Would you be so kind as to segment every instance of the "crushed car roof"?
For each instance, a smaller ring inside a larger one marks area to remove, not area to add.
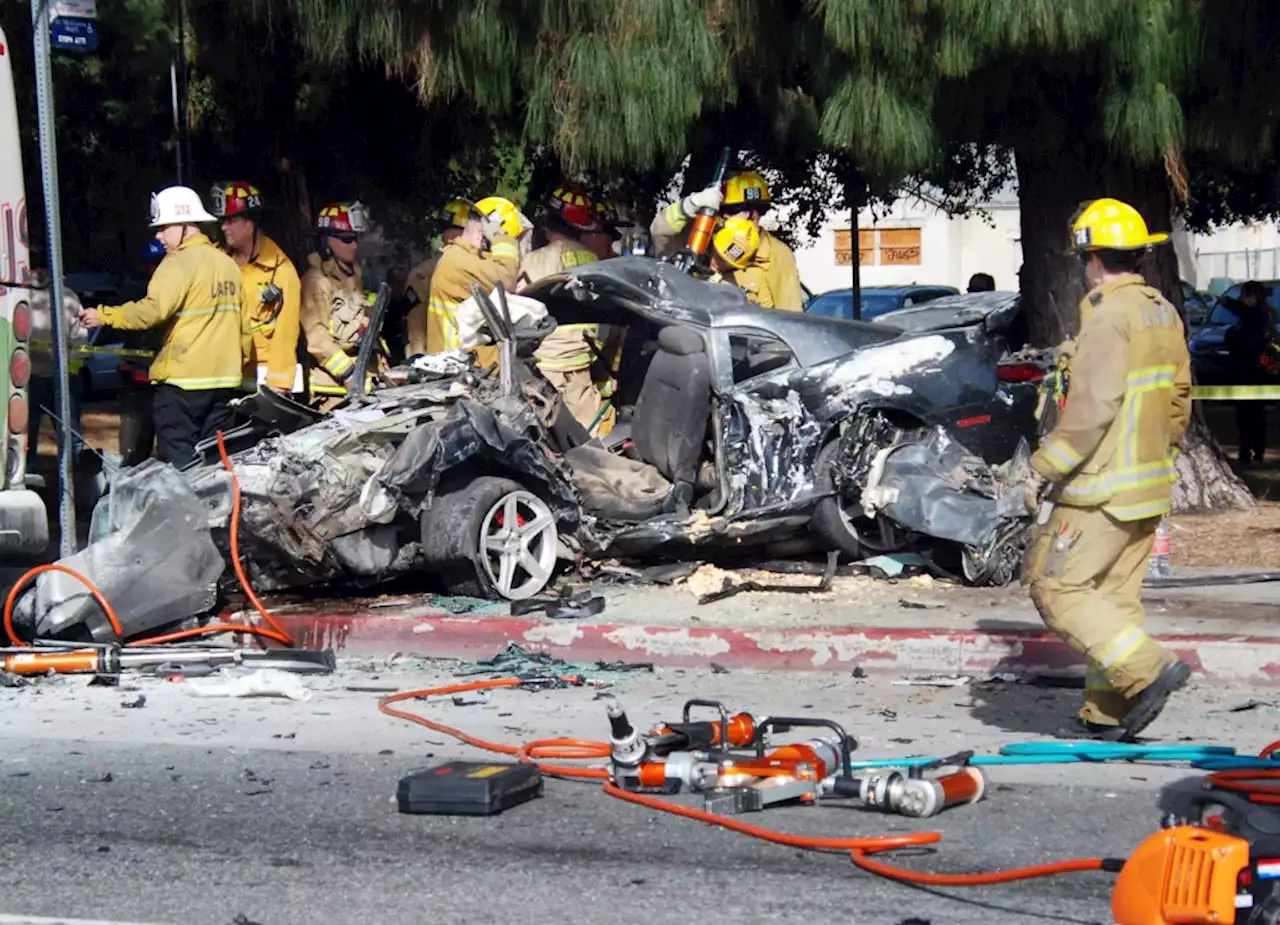
[[[698,280],[671,264],[646,257],[619,257],[574,268],[538,281],[524,294],[558,304],[551,311],[559,323],[574,323],[586,319],[596,298],[608,299],[657,320],[713,328],[739,328],[756,329],[777,335],[791,348],[802,365],[813,365],[867,346],[901,336],[899,331],[874,324],[762,308],[748,301],[740,287]],[[571,317],[565,303],[568,299],[584,304],[583,318]]]

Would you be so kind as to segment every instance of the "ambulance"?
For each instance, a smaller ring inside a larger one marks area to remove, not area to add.
[[[49,540],[48,517],[42,497],[28,487],[25,466],[29,419],[28,388],[32,368],[28,350],[32,329],[32,315],[29,302],[30,269],[28,247],[27,210],[11,54],[6,34],[0,29],[0,356],[6,365],[4,395],[0,395],[0,564],[45,553]]]

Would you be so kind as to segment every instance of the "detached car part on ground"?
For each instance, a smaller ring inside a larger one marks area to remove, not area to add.
[[[249,579],[263,592],[334,581],[374,584],[396,573],[435,574],[450,591],[521,600],[543,592],[561,558],[697,554],[698,547],[752,548],[808,535],[852,558],[939,539],[955,546],[969,581],[999,584],[1013,579],[1028,524],[1017,486],[1020,452],[1036,435],[1037,378],[1007,354],[999,313],[923,333],[754,308],[734,287],[704,283],[650,258],[618,258],[549,277],[520,296],[477,297],[477,308],[501,345],[503,374],[472,370],[461,353],[431,356],[385,375],[384,387],[353,397],[327,417],[263,390],[242,404],[250,423],[227,437],[242,496],[240,543]],[[627,328],[615,397],[621,421],[607,440],[590,440],[535,369],[531,353],[556,322],[563,324],[598,323]],[[230,479],[208,446],[208,464],[187,470],[183,480],[203,503],[211,539],[227,556]],[[367,367],[372,342],[367,340],[359,366]],[[179,581],[169,569],[155,581]]]

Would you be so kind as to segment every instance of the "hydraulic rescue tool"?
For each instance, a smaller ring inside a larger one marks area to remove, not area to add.
[[[718,218],[718,210],[708,207],[699,210],[692,223],[685,247],[680,250],[673,259],[673,264],[684,272],[688,272],[705,261]],[[711,185],[723,184],[728,168],[730,157],[730,148],[726,147],[722,150]]]
[[[183,674],[186,666],[250,665],[255,668],[272,668],[297,673],[332,673],[337,665],[333,651],[277,648],[262,651],[225,648],[191,648],[123,649],[117,646],[102,646],[91,649],[68,649],[61,651],[22,649],[6,656],[0,662],[0,667],[12,674],[26,675],[87,673],[108,675],[131,669],[144,671],[165,669],[166,674]]]

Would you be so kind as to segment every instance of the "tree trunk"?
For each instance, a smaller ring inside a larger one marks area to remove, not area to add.
[[[1070,241],[1068,227],[1071,217],[1083,202],[1103,196],[1112,196],[1131,203],[1143,214],[1152,231],[1171,231],[1172,204],[1167,180],[1161,167],[1138,169],[1091,159],[1086,151],[1102,147],[1075,143],[1049,153],[1042,144],[1016,150],[1024,263],[1020,275],[1021,290],[1029,313],[1029,327],[1034,344],[1053,345],[1077,333],[1079,320],[1078,305],[1086,289],[1078,259],[1064,254]],[[1173,494],[1174,510],[1178,513],[1247,509],[1256,503],[1246,486],[1232,470],[1205,423],[1200,406],[1196,403],[1177,465],[1178,480]],[[1181,288],[1176,256],[1171,246],[1156,247],[1143,264],[1144,276],[1182,311]]]

